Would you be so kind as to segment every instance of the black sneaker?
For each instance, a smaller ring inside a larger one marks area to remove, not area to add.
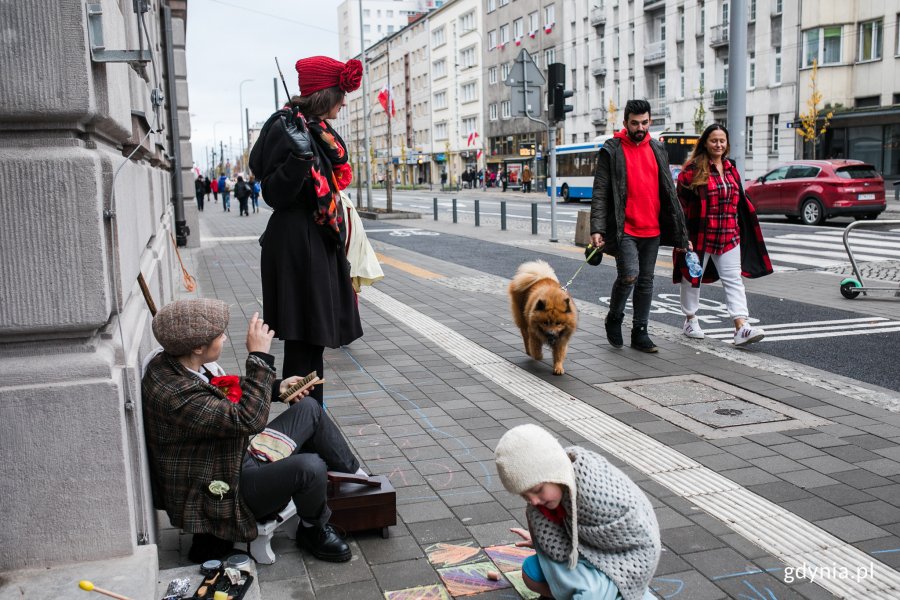
[[[306,549],[315,557],[325,561],[334,562],[345,562],[350,560],[352,556],[351,550],[347,543],[339,536],[331,525],[327,524],[322,527],[305,527],[301,522],[297,529],[297,542],[300,547]]]
[[[659,351],[657,347],[650,338],[647,332],[647,325],[643,324],[639,325],[635,324],[632,329],[631,338],[631,347],[646,353],[655,353]]]
[[[605,328],[607,339],[610,345],[616,348],[622,348],[624,344],[621,327],[622,326],[623,318],[616,319],[609,314],[607,314],[605,321]]]

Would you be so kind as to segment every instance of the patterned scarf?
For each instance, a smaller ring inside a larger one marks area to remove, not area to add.
[[[312,168],[311,172],[317,198],[316,223],[325,226],[343,241],[346,236],[341,201],[338,193],[349,185],[352,179],[352,170],[348,162],[349,158],[345,144],[337,132],[325,121],[309,120],[308,126],[312,134],[317,154],[317,165]]]

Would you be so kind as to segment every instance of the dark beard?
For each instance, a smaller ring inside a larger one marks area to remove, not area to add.
[[[636,144],[640,143],[646,137],[647,133],[642,131],[637,132],[633,133],[629,130],[627,134],[631,141]],[[639,138],[635,137],[639,135]]]

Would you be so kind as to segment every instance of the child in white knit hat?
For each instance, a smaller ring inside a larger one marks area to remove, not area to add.
[[[625,474],[597,453],[575,446],[563,448],[552,434],[539,426],[529,424],[512,428],[498,442],[495,453],[498,472],[506,489],[523,497],[528,504],[526,509],[529,531],[516,528],[511,530],[525,540],[519,546],[533,546],[537,553],[523,563],[523,580],[532,591],[558,599],[625,600],[649,600],[653,597],[648,588],[658,563],[661,549],[659,527],[649,499]]]

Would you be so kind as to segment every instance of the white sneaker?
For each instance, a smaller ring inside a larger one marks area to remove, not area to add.
[[[694,339],[704,339],[705,335],[700,326],[699,320],[695,316],[684,319],[683,332],[685,336]]]
[[[760,341],[765,337],[765,333],[762,328],[754,327],[746,323],[734,334],[734,346],[742,346]]]

